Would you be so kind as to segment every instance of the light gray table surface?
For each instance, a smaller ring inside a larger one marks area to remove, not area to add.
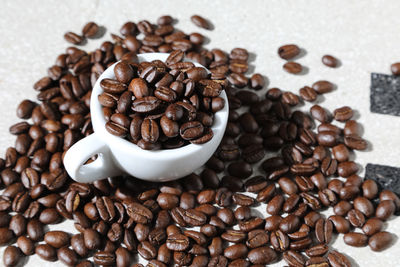
[[[364,166],[368,162],[400,167],[400,117],[372,114],[369,110],[370,72],[389,73],[389,64],[400,60],[400,35],[399,26],[400,0],[378,1],[337,0],[243,1],[238,0],[222,1],[156,1],[152,0],[142,1],[124,0],[104,1],[72,0],[68,1],[18,0],[0,0],[0,131],[0,156],[3,156],[7,147],[14,144],[15,137],[8,133],[8,128],[18,120],[15,110],[19,102],[26,98],[35,99],[37,92],[32,89],[33,83],[44,76],[58,54],[62,53],[69,44],[64,41],[63,34],[68,31],[79,32],[86,21],[94,21],[108,29],[103,39],[92,40],[83,48],[90,50],[98,47],[102,41],[111,39],[109,33],[118,33],[120,26],[128,20],[137,21],[144,19],[154,22],[160,15],[169,14],[179,21],[176,26],[186,32],[199,32],[211,39],[206,48],[218,47],[228,51],[235,47],[245,47],[256,57],[251,63],[255,71],[268,76],[270,86],[296,92],[302,87],[320,79],[327,79],[337,84],[338,89],[326,96],[323,105],[332,110],[348,104],[357,110],[356,116],[364,127],[364,137],[373,144],[371,151],[357,152],[356,161]],[[333,247],[351,257],[355,266],[400,266],[400,247],[397,241],[392,247],[381,253],[372,252],[369,247],[356,248],[345,245],[341,235],[333,242]],[[296,43],[307,51],[298,61],[309,69],[307,75],[290,75],[282,70],[283,60],[277,56],[276,51],[279,46],[288,43]],[[213,31],[199,29],[189,21],[192,14],[200,14],[212,21],[215,27]],[[342,60],[342,67],[335,69],[328,68],[322,65],[321,56],[325,54],[331,54]],[[51,263],[40,260],[36,255],[26,261],[27,266],[63,266],[60,262]],[[392,218],[384,227],[389,231],[400,235],[400,218]],[[69,221],[49,228],[77,232]],[[284,266],[283,261],[272,266]],[[260,208],[264,214],[266,209]],[[0,256],[4,249],[0,248]]]

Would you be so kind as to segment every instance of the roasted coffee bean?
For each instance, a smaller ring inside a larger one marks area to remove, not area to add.
[[[131,202],[127,202],[129,203],[124,203],[126,211],[129,217],[136,222],[146,224],[150,222],[153,218],[153,214],[152,213],[149,209],[142,205],[137,203]]]
[[[361,228],[364,224],[365,222],[365,218],[363,214],[359,211],[354,209],[351,209],[347,214],[348,219],[351,224],[355,227]]]
[[[391,244],[393,239],[393,235],[392,234],[388,232],[383,231],[375,234],[370,237],[368,243],[369,247],[374,251],[381,251],[387,249]]]
[[[33,241],[28,238],[24,236],[20,236],[17,240],[17,244],[20,249],[24,254],[28,256],[33,254],[35,251],[35,246]]]
[[[167,248],[173,251],[182,251],[186,250],[189,246],[189,240],[185,235],[179,234],[172,234],[174,235],[169,235],[166,241]]]
[[[277,260],[277,255],[275,251],[269,247],[265,246],[261,247],[250,250],[247,256],[251,263],[264,265],[269,264]]]
[[[49,245],[45,244],[40,244],[36,246],[35,251],[35,252],[38,256],[44,260],[49,261],[56,261],[57,259],[57,253],[56,249],[55,249]]]
[[[353,115],[353,111],[350,107],[346,106],[343,107],[335,109],[333,115],[335,120],[343,122],[349,120]]]
[[[299,94],[302,99],[306,101],[312,102],[316,100],[317,98],[317,92],[312,88],[308,86],[305,86],[299,90]]]
[[[279,229],[284,233],[286,233],[286,234],[295,232],[299,228],[300,224],[300,220],[298,216],[291,214],[290,214],[283,218],[279,225]]]
[[[265,84],[265,80],[263,76],[261,74],[257,73],[256,73],[252,75],[250,79],[250,86],[252,89],[259,90],[263,88]]]
[[[27,119],[31,117],[33,109],[35,108],[36,104],[33,102],[27,99],[25,100],[24,100],[18,105],[17,110],[17,116],[22,119]]]
[[[243,258],[247,255],[248,250],[246,246],[243,244],[237,244],[227,247],[224,251],[224,256],[229,259],[232,260]]]
[[[371,201],[364,197],[357,197],[356,199],[355,197],[353,204],[355,209],[359,210],[360,211],[367,217],[371,217],[374,213],[374,211],[375,211],[372,203],[371,202]]]
[[[347,257],[337,251],[333,250],[334,251],[329,252],[328,256],[328,260],[332,267],[340,267],[338,266],[348,267],[352,266],[351,262],[347,259]]]
[[[241,178],[246,178],[250,176],[253,172],[253,168],[252,167],[249,163],[242,161],[238,161],[230,164],[228,166],[227,170],[230,175],[235,176]]]
[[[59,249],[58,248],[57,255],[58,259],[65,264],[70,266],[72,265],[76,265],[78,261],[78,257],[76,253],[72,250],[67,247],[63,247]]]
[[[191,121],[193,122],[188,122],[184,124],[180,127],[180,135],[183,139],[188,140],[196,139],[202,135],[204,131],[204,127],[200,122],[196,121]]]
[[[283,65],[283,69],[289,73],[294,74],[298,74],[302,72],[303,68],[301,64],[291,61],[289,61]]]
[[[89,251],[87,247],[85,245],[83,234],[76,234],[71,237],[71,241],[70,239],[72,249],[80,256],[82,257],[86,257],[88,255]]]
[[[352,232],[344,234],[343,239],[346,244],[351,246],[358,247],[362,247],[367,245],[368,240],[368,236],[361,233]]]
[[[147,113],[155,111],[159,106],[160,106],[161,102],[158,98],[151,96],[146,96],[144,97],[138,98],[133,101],[132,106],[132,110],[138,113]]]
[[[378,188],[377,184],[374,180],[368,179],[363,182],[362,187],[363,196],[369,199],[374,199],[378,194]]]
[[[0,245],[4,246],[5,245],[11,241],[14,237],[13,231],[7,228],[0,228]]]
[[[322,58],[322,63],[327,66],[333,68],[339,67],[338,66],[338,59],[333,56],[329,55],[324,55]]]
[[[366,149],[368,145],[366,141],[357,135],[352,134],[350,135],[346,135],[344,138],[345,145],[350,148],[356,150],[364,150]]]
[[[211,28],[211,26],[209,22],[204,18],[198,15],[193,15],[192,17],[191,15],[191,20],[196,26],[206,29],[210,30]]]
[[[367,220],[362,228],[362,230],[365,234],[369,236],[373,235],[381,230],[383,226],[383,221],[377,218],[372,218]]]
[[[297,45],[293,44],[286,44],[288,45],[284,45],[278,48],[278,55],[283,59],[289,60],[292,59],[300,54],[301,50],[300,49]]]
[[[388,200],[392,200],[395,204],[398,210],[400,206],[400,200],[398,196],[393,192],[389,190],[382,190],[379,195],[379,200],[381,201]]]
[[[274,232],[272,232],[270,236],[270,242],[274,249],[278,251],[285,251],[289,248],[290,242],[288,236],[285,234],[280,230]]]
[[[83,36],[88,37],[86,38],[91,38],[95,37],[98,32],[99,28],[99,26],[94,22],[89,22],[83,27],[82,32]]]
[[[343,217],[338,215],[332,215],[327,219],[330,220],[335,228],[335,230],[339,233],[344,233],[342,234],[348,233],[350,229],[350,222]]]
[[[330,220],[326,220],[322,218],[321,218],[315,222],[315,234],[317,239],[319,243],[323,243],[326,244],[330,243],[332,236],[333,229],[333,225],[331,221]]]
[[[319,81],[318,81],[313,84],[312,87],[318,94],[323,94],[331,92],[334,88],[334,86],[331,82],[323,80]]]
[[[390,68],[393,75],[399,75],[400,73],[400,64],[398,63],[393,63]]]
[[[302,254],[299,253],[295,251],[290,250],[288,251],[283,253],[283,258],[289,266],[304,266],[305,264],[305,260]]]
[[[12,232],[13,230],[14,235],[18,237],[25,233],[26,229],[27,223],[26,219],[21,215],[19,214],[15,214],[17,215],[12,216],[9,224],[9,228]]]
[[[52,247],[59,248],[69,245],[70,239],[69,234],[65,232],[61,231],[48,231],[44,236],[44,241],[48,244],[52,246]]]
[[[396,209],[396,207],[393,201],[391,200],[383,200],[385,201],[381,201],[376,208],[375,216],[380,219],[384,221],[390,218],[394,213]]]
[[[93,259],[95,263],[96,264],[106,266],[113,266],[115,265],[116,257],[114,253],[110,252],[103,251],[99,251],[94,254]]]
[[[71,32],[68,32],[64,34],[64,39],[68,42],[73,44],[78,45],[82,43],[84,39],[83,37],[75,33]]]
[[[349,157],[349,152],[347,148],[344,144],[338,144],[338,145],[333,147],[332,149],[332,153],[335,158],[338,162],[343,162],[348,161]]]
[[[101,240],[100,236],[98,232],[94,230],[89,228],[90,229],[85,229],[85,231],[83,233],[84,243],[87,249],[91,250],[98,249],[101,247]]]

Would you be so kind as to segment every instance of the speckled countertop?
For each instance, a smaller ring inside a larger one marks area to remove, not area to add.
[[[371,151],[357,153],[356,160],[359,164],[374,163],[400,167],[400,117],[372,114],[369,110],[370,72],[389,73],[390,64],[400,59],[400,33],[398,28],[400,9],[400,2],[396,0],[378,1],[360,1],[356,0],[338,1],[301,0],[245,1],[236,0],[218,1],[156,1],[152,0],[142,1],[125,0],[103,1],[85,1],[1,0],[0,5],[0,131],[0,156],[4,155],[6,148],[14,143],[15,137],[8,133],[8,129],[17,119],[15,109],[19,102],[26,98],[34,99],[36,94],[31,85],[45,75],[48,67],[52,65],[57,55],[69,46],[62,37],[66,31],[80,31],[85,22],[92,20],[108,29],[103,39],[91,40],[84,48],[93,49],[109,37],[109,33],[116,32],[125,21],[147,19],[154,22],[160,15],[170,14],[179,20],[177,27],[187,32],[197,31],[209,37],[212,41],[206,45],[210,48],[217,47],[227,50],[239,46],[247,48],[252,54],[252,64],[256,71],[269,77],[269,86],[298,92],[298,89],[319,79],[327,79],[337,84],[338,89],[325,96],[324,105],[331,110],[348,104],[357,110],[356,116],[364,127],[364,137],[372,143]],[[332,245],[358,262],[353,266],[400,266],[400,246],[397,242],[389,249],[381,253],[372,252],[369,248],[355,248],[344,245],[341,235]],[[306,50],[306,54],[297,61],[308,68],[307,75],[293,76],[280,69],[284,61],[276,55],[277,48],[284,43],[296,43]],[[215,27],[213,31],[200,30],[190,22],[190,16],[196,13],[211,19]],[[342,60],[342,67],[332,70],[322,65],[321,56],[328,53]],[[50,263],[42,261],[35,255],[26,260],[27,266],[63,266],[60,262]],[[385,227],[390,232],[400,235],[400,218],[392,218]],[[76,231],[70,221],[49,228]],[[284,266],[282,261],[272,266]]]

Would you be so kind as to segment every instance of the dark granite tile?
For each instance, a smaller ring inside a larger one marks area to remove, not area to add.
[[[370,102],[370,110],[375,113],[393,115],[400,116],[400,77],[393,76],[389,75],[376,73],[372,73],[371,76]]]
[[[382,189],[387,189],[391,190],[399,195],[400,195],[400,168],[396,167],[387,166],[383,165],[373,164],[368,163],[366,167],[365,179],[370,179],[374,180],[380,185]]]

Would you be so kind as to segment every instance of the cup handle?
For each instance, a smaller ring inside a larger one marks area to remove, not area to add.
[[[111,155],[111,152],[107,145],[99,137],[96,133],[94,133],[82,139],[69,148],[65,155],[63,160],[65,168],[69,175],[75,180],[79,182],[88,183],[98,180],[119,175],[123,173],[116,165]],[[87,160],[98,153],[97,159],[88,164],[84,164]]]

